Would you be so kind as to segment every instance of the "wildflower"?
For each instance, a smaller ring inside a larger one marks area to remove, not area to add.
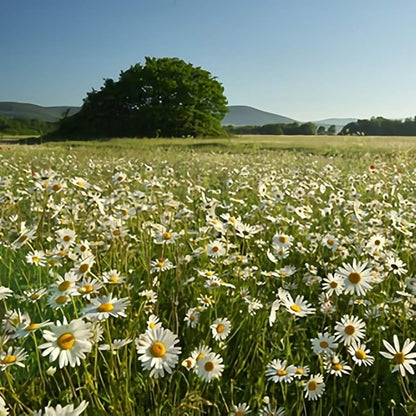
[[[340,377],[344,374],[349,374],[351,370],[351,367],[346,363],[348,362],[340,360],[337,355],[326,356],[325,354],[324,359],[324,366],[326,370],[327,371],[331,374],[336,375],[334,376]]]
[[[187,312],[185,317],[184,320],[187,324],[188,327],[194,328],[197,326],[199,319],[199,310],[198,312],[197,308],[190,308]]]
[[[181,347],[175,346],[179,341],[177,336],[168,329],[160,327],[152,330],[148,329],[145,333],[140,335],[136,340],[136,350],[139,355],[139,359],[142,363],[143,369],[150,370],[150,376],[155,378],[164,377],[165,371],[170,374],[178,362],[179,356],[181,352]]]
[[[275,406],[273,407],[270,403],[266,403],[259,411],[259,416],[285,416],[286,413],[284,408]]]
[[[50,321],[38,322],[39,323],[33,322],[32,323],[29,319],[21,322],[17,325],[15,329],[15,333],[11,336],[14,338],[24,338],[33,333],[37,330],[44,327],[48,326],[50,323]]]
[[[21,367],[25,367],[23,361],[27,358],[28,354],[23,348],[14,348],[10,346],[6,352],[0,353],[0,368],[2,372],[7,368],[11,366],[16,365]]]
[[[232,406],[233,410],[231,411],[230,416],[243,416],[247,415],[251,413],[250,406],[245,403],[240,403],[236,405],[234,405]]]
[[[214,321],[214,323],[210,326],[214,339],[217,341],[221,340],[219,341],[225,340],[228,336],[231,330],[231,322],[226,318],[219,318]]]
[[[387,269],[393,272],[393,274],[398,275],[403,275],[407,273],[408,271],[405,266],[407,265],[399,258],[395,258],[392,254],[386,258],[386,263]]]
[[[210,353],[196,361],[195,371],[198,376],[208,383],[215,379],[220,378],[224,369],[223,359],[220,355],[213,352]]]
[[[113,298],[112,292],[108,296],[104,296],[100,298],[91,299],[91,304],[83,308],[82,313],[86,318],[94,321],[98,321],[107,319],[111,316],[116,318],[121,316],[126,318],[125,309],[130,303],[128,298],[123,298],[119,299]]]
[[[345,288],[344,291],[346,294],[350,293],[354,293],[361,296],[365,295],[367,291],[371,289],[371,282],[373,278],[372,274],[371,269],[366,269],[368,263],[364,262],[358,262],[354,259],[352,265],[343,262],[343,267],[341,267],[336,270],[336,274],[340,276],[344,279],[344,284]]]
[[[125,279],[125,277],[121,276],[121,273],[114,269],[107,272],[103,273],[102,278],[104,283],[109,284],[119,284],[124,283]]]
[[[46,258],[45,253],[41,250],[34,250],[26,255],[26,259],[27,263],[42,267],[45,266],[46,262]]]
[[[75,244],[76,232],[70,229],[64,228],[66,229],[61,229],[56,232],[58,236],[57,240],[56,238],[57,243],[58,243],[67,249],[73,245]]]
[[[215,240],[207,245],[206,250],[208,257],[217,258],[218,258],[225,255],[226,253],[226,249],[224,245],[221,241],[217,240]]]
[[[150,263],[151,268],[150,272],[153,273],[161,272],[170,270],[176,267],[173,264],[169,259],[165,258],[159,258],[161,259],[151,261],[151,265]]]
[[[13,295],[13,291],[9,288],[4,286],[0,286],[0,300],[4,300]]]
[[[362,319],[352,316],[347,315],[343,315],[340,321],[337,322],[335,326],[335,339],[344,342],[344,345],[350,345],[352,341],[364,338],[365,334],[365,322],[362,321]]]
[[[315,308],[312,307],[310,303],[304,300],[304,296],[300,295],[296,296],[295,301],[290,294],[286,294],[288,295],[283,299],[282,303],[286,308],[289,312],[297,317],[303,317],[309,314],[313,314],[315,312]]]
[[[319,374],[313,375],[310,378],[306,383],[304,388],[305,394],[305,398],[309,400],[316,400],[321,397],[324,392],[325,388],[325,386],[324,379],[322,375],[318,373]]]
[[[83,277],[84,276],[88,273],[94,264],[95,262],[94,256],[90,254],[86,253],[86,255],[81,257],[75,264],[73,271],[78,275]]]
[[[131,343],[133,341],[130,339],[114,339],[111,344],[103,344],[98,347],[99,350],[104,351],[112,351],[112,354],[116,354],[120,348],[127,345]]]
[[[343,293],[344,287],[344,279],[340,276],[335,274],[335,275],[329,273],[327,277],[323,279],[322,286],[323,290],[325,291],[328,296],[330,296],[334,294],[338,296]]]
[[[273,236],[272,242],[272,246],[277,250],[280,248],[287,248],[291,247],[293,240],[293,236],[288,235],[283,233],[278,233]]]
[[[77,290],[80,295],[84,298],[89,299],[91,298],[91,295],[96,294],[100,290],[103,285],[103,284],[96,279],[96,278],[84,277],[81,281],[77,282]]]
[[[370,351],[371,350],[367,349],[365,344],[353,340],[347,349],[352,358],[353,361],[358,365],[371,366],[374,362],[374,357],[370,355],[369,356]]]
[[[196,360],[194,358],[190,357],[189,357],[182,361],[181,365],[187,369],[187,371],[189,371],[194,368],[196,364]]]
[[[286,360],[274,359],[267,366],[265,373],[269,380],[275,382],[273,383],[282,382],[288,383],[292,382],[295,377],[296,371],[296,366],[292,365],[287,366]]]
[[[34,412],[32,416],[78,416],[88,407],[88,402],[84,400],[78,407],[74,408],[74,404],[67,405],[63,407],[59,404],[55,407],[48,406],[41,410]]]
[[[330,355],[335,353],[334,352],[339,345],[336,341],[335,343],[335,338],[332,336],[327,332],[323,333],[318,333],[318,337],[311,340],[314,352],[317,354],[325,353]]]
[[[81,360],[86,358],[85,354],[91,351],[92,345],[90,340],[92,336],[92,324],[86,323],[81,319],[72,320],[69,324],[65,317],[62,323],[58,320],[56,324],[50,324],[50,330],[43,331],[43,335],[47,342],[38,347],[43,350],[42,356],[49,356],[50,362],[55,361],[59,356],[59,368],[69,365],[73,367],[81,365]]]
[[[0,395],[0,416],[5,416],[9,415],[9,410],[4,400]]]
[[[34,303],[38,301],[41,297],[47,293],[47,289],[45,288],[41,288],[37,289],[35,288],[31,288],[33,289],[24,290],[23,292],[29,301],[29,302]]]
[[[162,327],[162,322],[160,322],[160,320],[156,315],[152,314],[148,317],[147,322],[147,328],[152,330],[153,329]]]
[[[404,343],[402,348],[400,348],[400,344],[396,333],[393,337],[393,345],[383,339],[383,343],[388,352],[379,351],[384,358],[392,359],[395,365],[392,372],[400,371],[400,374],[405,378],[406,371],[412,375],[415,373],[411,365],[416,365],[416,352],[411,352],[415,344],[415,341],[410,341],[410,339],[406,339]]]

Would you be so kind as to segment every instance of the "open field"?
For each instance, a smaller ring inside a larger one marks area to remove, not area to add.
[[[246,136],[226,139],[114,139],[103,142],[73,142],[2,147],[0,160],[0,412],[7,408],[10,415],[51,415],[58,405],[79,408],[71,414],[100,415],[309,415],[415,415],[416,409],[414,366],[416,362],[416,240],[416,138]]]

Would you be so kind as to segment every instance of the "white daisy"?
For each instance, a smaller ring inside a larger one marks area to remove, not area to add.
[[[393,342],[394,346],[385,340],[383,340],[383,343],[388,352],[379,351],[384,358],[392,359],[395,365],[392,372],[400,371],[400,374],[405,378],[406,371],[412,375],[415,373],[411,365],[416,365],[416,352],[411,352],[415,344],[415,341],[410,341],[410,339],[406,339],[404,343],[402,348],[400,348],[400,344],[396,333],[393,337]]]
[[[358,340],[364,338],[365,334],[365,322],[361,319],[357,317],[347,315],[343,315],[340,321],[337,322],[334,329],[335,331],[335,339],[342,341],[346,345],[350,345],[353,340]]]
[[[305,398],[311,400],[316,400],[321,397],[325,390],[325,386],[324,379],[322,375],[318,373],[319,374],[313,375],[310,378],[306,383],[304,388],[305,394]]]
[[[286,294],[288,295],[283,298],[282,303],[290,313],[298,317],[305,317],[306,315],[313,314],[315,310],[310,303],[305,300],[303,295],[297,295],[294,301],[290,294]]]
[[[357,262],[355,258],[352,265],[343,262],[343,267],[339,267],[336,271],[336,274],[340,276],[344,279],[344,284],[345,288],[344,291],[346,294],[350,293],[354,293],[360,296],[364,296],[368,290],[372,289],[371,283],[373,279],[372,271],[370,268],[366,268],[367,266],[367,262]]]
[[[86,409],[88,405],[88,401],[82,401],[78,407],[74,408],[74,404],[67,405],[63,407],[59,404],[55,407],[48,406],[41,410],[34,412],[32,416],[78,416]]]
[[[366,348],[366,345],[360,342],[353,340],[347,349],[352,358],[353,361],[358,365],[371,366],[374,362],[374,357],[369,354],[370,350]]]
[[[215,379],[220,378],[224,369],[223,359],[220,355],[213,352],[211,352],[204,357],[196,361],[195,371],[198,376],[208,383]]]
[[[210,326],[214,339],[217,341],[222,340],[220,341],[225,340],[228,336],[231,330],[231,322],[226,318],[219,318],[214,321],[214,323]]]
[[[112,292],[108,296],[104,296],[100,298],[95,298],[91,299],[91,303],[82,309],[82,313],[86,318],[94,321],[98,321],[107,319],[111,316],[116,318],[121,316],[122,317],[126,317],[125,311],[126,307],[130,304],[128,298],[123,298],[119,299],[113,298]]]
[[[324,332],[326,333],[318,333],[318,337],[311,340],[313,348],[315,354],[319,354],[323,353],[327,354],[332,355],[337,348],[339,344],[335,341],[335,337],[330,335],[328,332]]]
[[[23,348],[18,347],[14,348],[15,347],[10,346],[6,352],[0,352],[0,370],[3,371],[7,368],[11,366],[16,365],[21,367],[25,367],[23,361],[27,358],[28,354]]]
[[[269,380],[275,382],[273,383],[282,382],[288,383],[292,382],[295,377],[296,371],[296,366],[292,365],[287,366],[286,360],[274,359],[267,366],[265,374]]]
[[[85,354],[91,351],[92,345],[90,340],[92,337],[92,324],[85,322],[81,319],[72,320],[69,324],[65,317],[63,322],[57,321],[57,324],[50,324],[50,330],[44,330],[43,335],[47,342],[38,347],[43,350],[42,356],[50,355],[49,360],[53,363],[59,356],[59,368],[69,365],[73,367],[81,365],[81,360],[86,358]]]
[[[179,356],[181,352],[181,348],[174,345],[179,342],[178,337],[168,329],[160,328],[148,329],[145,333],[140,335],[136,340],[136,349],[144,370],[150,370],[150,376],[155,378],[164,377],[165,371],[170,374],[178,362]]]

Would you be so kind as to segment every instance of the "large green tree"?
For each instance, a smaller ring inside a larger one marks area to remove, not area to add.
[[[73,116],[63,119],[56,135],[88,137],[132,136],[149,137],[217,136],[225,133],[220,124],[228,110],[223,86],[209,72],[177,58],[158,58],[146,57],[144,66],[140,62],[120,73],[119,80],[106,79],[102,88],[88,93],[80,112]]]

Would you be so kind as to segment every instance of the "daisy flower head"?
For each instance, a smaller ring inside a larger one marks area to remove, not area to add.
[[[210,383],[212,380],[220,378],[224,369],[223,359],[220,355],[213,352],[209,352],[205,357],[200,359],[196,361],[195,371],[198,376],[206,382]]]
[[[341,341],[346,345],[350,345],[353,340],[358,340],[364,338],[365,334],[365,322],[361,319],[355,316],[343,315],[340,321],[337,322],[335,326],[335,339]]]
[[[352,369],[348,364],[346,361],[342,361],[339,357],[338,355],[325,355],[324,358],[324,367],[328,373],[329,373],[338,377],[342,377],[342,375],[350,373]]]
[[[59,358],[59,367],[62,368],[69,365],[73,367],[81,365],[81,360],[86,358],[85,354],[90,352],[92,347],[91,339],[93,334],[91,324],[85,322],[81,319],[76,319],[69,322],[64,318],[63,322],[57,321],[57,324],[50,324],[50,330],[44,330],[43,335],[47,342],[39,346],[39,349],[43,350],[42,356],[49,356],[50,363]]]
[[[272,241],[272,247],[273,245],[276,249],[279,248],[289,248],[293,243],[293,236],[288,235],[283,233],[278,233],[273,236]]]
[[[305,398],[309,400],[316,400],[322,396],[325,390],[325,386],[324,379],[322,375],[318,373],[319,374],[313,375],[311,376],[309,380],[305,383],[304,389],[305,393]]]
[[[273,383],[282,382],[288,383],[292,382],[295,377],[296,373],[296,366],[292,365],[287,366],[286,360],[274,359],[267,366],[265,374],[269,380],[275,382]]]
[[[335,274],[335,275],[329,273],[327,277],[323,279],[322,286],[323,290],[325,291],[328,296],[332,296],[334,294],[338,296],[343,293],[344,289],[344,279],[340,276]]]
[[[14,348],[15,347],[10,346],[6,352],[0,352],[0,370],[3,371],[7,368],[11,366],[16,365],[21,367],[25,367],[23,361],[27,358],[28,354],[23,348],[18,347]]]
[[[315,313],[315,308],[313,308],[311,304],[305,300],[303,295],[297,295],[294,301],[290,294],[286,294],[288,295],[284,298],[282,303],[286,308],[289,312],[297,317],[304,317],[307,315]]]
[[[230,333],[231,329],[231,322],[226,318],[219,318],[214,321],[214,323],[210,326],[214,339],[217,341],[222,341],[226,339]]]
[[[121,275],[121,273],[114,269],[107,272],[103,273],[102,278],[103,282],[107,284],[120,284],[125,282],[125,277]]]
[[[415,341],[410,341],[410,339],[406,339],[401,349],[396,333],[393,337],[393,345],[383,339],[383,343],[388,352],[380,351],[380,354],[384,357],[392,360],[395,365],[392,372],[400,371],[400,373],[404,378],[407,372],[413,376],[414,372],[412,365],[416,365],[416,352],[411,352],[415,344]]]
[[[195,360],[197,362],[212,353],[212,349],[208,346],[204,345],[200,345],[191,352],[191,358]]]
[[[78,416],[82,414],[88,405],[88,401],[82,401],[78,407],[74,408],[74,404],[70,404],[63,407],[59,404],[55,407],[48,406],[41,410],[34,412],[32,416]]]
[[[131,343],[133,341],[130,339],[114,339],[111,344],[103,344],[98,347],[99,350],[104,351],[112,351],[113,355],[117,354],[118,350],[122,347],[127,345]]]
[[[76,232],[70,229],[66,228],[55,231],[57,235],[56,241],[66,249],[74,245],[75,244],[75,240],[77,235]]]
[[[151,330],[162,327],[162,322],[160,322],[160,320],[156,315],[152,314],[148,317],[147,322],[147,328]]]
[[[4,400],[0,395],[0,416],[5,416],[9,415],[9,410]]]
[[[269,403],[267,403],[260,409],[259,410],[259,416],[285,416],[286,414],[285,409],[282,407],[273,406]]]
[[[311,340],[313,348],[314,353],[317,354],[322,354],[322,353],[330,355],[334,354],[334,352],[338,347],[339,344],[335,341],[335,337],[326,332],[322,333],[318,333],[318,337]]]
[[[36,266],[44,267],[46,264],[46,256],[43,250],[34,250],[26,255],[26,259],[27,263],[32,264]]]
[[[349,354],[351,355],[353,361],[359,366],[363,365],[364,366],[371,366],[374,362],[374,357],[370,355],[370,350],[366,348],[366,344],[353,340],[347,349]]]
[[[238,403],[237,405],[233,405],[232,407],[232,411],[230,412],[230,416],[243,416],[247,415],[251,413],[250,406],[246,403]]]
[[[144,370],[150,370],[150,376],[154,378],[164,377],[165,373],[171,374],[173,369],[178,362],[181,351],[181,347],[175,346],[179,341],[178,337],[168,329],[164,329],[163,327],[159,327],[152,330],[148,329],[145,333],[140,335],[136,340],[136,349]]]
[[[130,303],[129,298],[124,298],[118,299],[112,296],[112,292],[108,296],[104,296],[100,298],[91,299],[91,303],[84,308],[83,307],[82,314],[88,319],[94,321],[99,321],[107,319],[111,316],[116,318],[119,317],[126,317],[125,310]]]
[[[24,295],[26,296],[30,303],[34,303],[38,301],[41,297],[47,293],[47,289],[45,288],[31,288],[33,289],[28,289],[23,291]]]
[[[344,293],[356,294],[360,296],[364,296],[367,291],[371,290],[372,286],[371,285],[373,278],[372,270],[369,268],[367,268],[367,262],[357,262],[355,258],[352,265],[343,262],[343,267],[339,267],[336,271],[336,274],[340,276],[344,279]]]
[[[206,252],[208,256],[209,257],[214,258],[218,258],[223,256],[226,254],[226,250],[225,246],[221,241],[217,240],[214,241],[209,243],[206,248]]]
[[[199,321],[199,317],[200,313],[198,309],[199,308],[189,308],[184,319],[188,327],[195,328],[197,325]]]
[[[0,286],[0,300],[4,300],[13,295],[13,291],[9,288],[4,286]]]

